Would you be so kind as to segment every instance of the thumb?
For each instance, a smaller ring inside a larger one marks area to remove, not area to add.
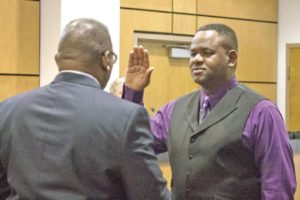
[[[154,71],[154,67],[151,67],[147,69],[146,72],[146,76],[148,80],[150,80],[152,72]]]

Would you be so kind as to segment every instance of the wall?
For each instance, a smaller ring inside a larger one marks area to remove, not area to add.
[[[262,1],[260,0],[247,1],[241,0],[227,0],[225,4],[223,0],[213,0],[209,1],[195,0],[146,0],[142,1],[134,0],[121,0],[121,42],[120,46],[122,50],[121,59],[121,74],[124,74],[127,66],[128,54],[134,44],[134,32],[165,34],[170,36],[175,35],[184,35],[193,36],[197,28],[202,25],[208,23],[223,23],[229,25],[236,31],[239,42],[239,58],[237,72],[237,76],[240,81],[268,97],[276,103],[277,99],[277,95],[276,91],[277,85],[277,13],[278,7],[277,0]],[[179,92],[181,87],[185,87],[186,83],[182,81],[179,84],[178,79],[174,80],[171,78],[181,76],[181,79],[192,82],[189,72],[185,68],[186,73],[181,72],[178,74],[174,73],[177,69],[183,69],[183,65],[171,68],[170,67],[163,71],[160,63],[175,63],[175,61],[164,59],[164,54],[156,55],[159,49],[152,52],[152,58],[157,61],[152,63],[157,64],[161,74],[163,74],[159,79],[159,83],[152,82],[145,92],[145,105],[152,108],[149,104],[155,101],[154,106],[156,108],[166,103],[166,95],[173,97],[169,92],[174,92],[171,87],[176,88]],[[189,91],[193,90],[196,86],[188,85]],[[167,81],[171,82],[171,86],[168,85]]]
[[[287,48],[286,48],[288,44],[300,44],[300,28],[299,24],[300,12],[300,0],[279,0],[279,9],[278,13],[279,17],[278,24],[278,78],[277,76],[278,84],[277,89],[278,93],[277,102],[280,109],[282,113],[284,118],[286,118],[288,113],[286,109],[287,101],[286,91],[287,83],[286,79],[287,75]],[[294,158],[295,166],[298,185],[297,186],[297,190],[295,196],[295,200],[300,200],[300,174],[299,170],[300,162],[300,155],[295,153]]]
[[[15,37],[23,37],[21,32],[16,33],[16,11],[17,7],[16,4],[22,2],[19,0],[2,0],[0,9],[1,21],[1,27],[6,27],[6,31],[1,32],[0,42],[2,51],[1,55],[0,72],[1,86],[5,85],[4,80],[12,83],[6,88],[9,88],[5,94],[2,93],[1,100],[9,96],[35,87],[39,82],[39,68],[38,64],[30,65],[38,68],[33,71],[28,73],[34,76],[24,77],[24,72],[18,72],[21,76],[13,77],[17,73],[10,70],[18,64],[9,64],[17,61],[16,56],[12,51],[16,51],[19,47],[11,41],[9,46],[3,44],[8,42]],[[300,1],[296,0],[279,0],[278,35],[278,40],[277,83],[277,103],[284,117],[286,113],[286,43],[300,43],[300,28],[297,21],[300,16]],[[41,51],[40,55],[41,73],[41,85],[49,83],[53,78],[57,72],[54,61],[53,56],[56,50],[61,24],[59,20],[60,16],[60,0],[54,0],[48,1],[42,0],[41,2]],[[197,8],[195,5],[196,0],[190,0],[178,7],[178,0],[174,4],[174,11],[179,13],[173,18],[175,33],[190,34],[192,35],[196,28],[196,25],[186,26],[187,23],[195,24],[197,20],[194,15]],[[172,12],[170,6],[172,2],[168,0],[162,2],[162,9],[155,4],[154,9],[161,10],[167,12]],[[38,19],[39,12],[37,8],[32,8],[36,10],[29,12],[36,16],[34,18]],[[148,10],[153,3],[144,0],[143,4]],[[11,85],[21,85],[19,81],[26,84],[33,85],[20,88]],[[122,7],[129,7],[131,1],[122,1]],[[35,37],[29,37],[35,41],[31,44],[36,44],[39,32],[35,32]],[[127,60],[127,49],[123,49],[123,54],[121,59]],[[38,1],[23,1],[32,4],[39,4]],[[135,7],[140,7],[140,1],[135,1]],[[188,28],[180,29],[182,23]],[[34,62],[39,63],[38,58],[34,58]],[[121,66],[125,67],[127,63],[124,61]],[[31,70],[23,68],[21,62],[19,63],[20,67],[26,70]],[[132,46],[133,42],[129,40],[129,46]],[[30,25],[34,24],[31,19],[31,23],[24,23]],[[38,27],[30,29],[38,31]],[[160,14],[154,13],[154,17]],[[118,37],[113,40],[118,41]],[[114,42],[117,46],[119,42]],[[10,9],[5,8],[9,5]],[[31,83],[26,82],[30,79]],[[231,11],[234,9],[225,9]],[[190,20],[181,20],[187,18]],[[131,19],[133,22],[137,19]],[[8,23],[12,25],[7,27]],[[29,30],[27,25],[25,29]],[[152,30],[157,32],[157,29]],[[172,32],[170,30],[165,32]],[[49,35],[42,35],[46,33]],[[24,83],[21,79],[25,81]]]
[[[278,23],[278,62],[277,75],[278,73],[277,82],[278,82],[277,89],[278,94],[277,99],[277,103],[282,114],[285,119],[286,115],[286,103],[287,105],[286,98],[286,65],[287,61],[286,52],[286,44],[296,43],[300,44],[300,28],[299,24],[300,14],[300,0],[279,0]]]
[[[41,20],[40,27],[41,32],[40,43],[40,85],[42,86],[50,83],[58,72],[54,58],[60,36],[61,18],[61,0],[53,0],[49,1],[45,0],[41,0],[40,3],[41,14],[40,16]]]
[[[21,0],[0,0],[0,25],[1,29],[0,36],[0,84],[1,88],[0,97],[0,101],[19,93],[35,88],[39,86],[39,1]]]
[[[58,72],[54,59],[54,55],[56,51],[60,33],[68,22],[74,19],[84,17],[96,19],[107,25],[110,32],[115,53],[119,54],[119,26],[120,14],[119,10],[120,4],[119,0],[107,1],[103,5],[103,1],[95,0],[76,0],[78,1],[70,0],[41,0],[41,10],[42,8],[41,22],[41,85],[45,85],[52,81],[54,77]],[[110,80],[110,81],[119,76],[119,63],[117,62],[114,66]]]

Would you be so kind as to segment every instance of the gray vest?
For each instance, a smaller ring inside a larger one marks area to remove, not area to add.
[[[243,146],[242,141],[242,136],[245,125],[252,108],[260,101],[264,98],[255,93],[239,83],[237,86],[230,90],[226,94],[211,111],[204,121],[199,125],[198,123],[199,101],[199,91],[192,93],[177,100],[171,116],[168,143],[168,149],[172,171],[173,185],[172,190],[176,200],[207,200],[211,199],[250,200],[260,200],[260,191],[259,170],[255,167],[253,153]]]

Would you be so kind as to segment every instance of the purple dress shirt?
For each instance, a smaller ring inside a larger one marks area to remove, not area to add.
[[[296,186],[295,169],[294,171],[293,155],[288,136],[282,117],[277,107],[269,100],[262,100],[252,109],[245,126],[242,137],[243,145],[249,149],[253,154],[256,165],[260,171],[261,177],[261,200],[292,200]],[[161,108],[150,120],[151,128],[154,138],[154,148],[156,153],[162,153],[167,151],[167,142],[169,126],[172,111],[174,107],[176,100],[173,100]],[[233,79],[209,97],[210,111],[227,92],[237,84],[235,76]],[[124,88],[123,98],[139,104],[143,105],[143,91],[135,91],[125,86]],[[200,105],[202,106],[206,94],[201,90],[201,94]]]

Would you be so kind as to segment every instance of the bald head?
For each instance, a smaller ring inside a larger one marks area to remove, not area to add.
[[[111,50],[112,46],[111,41],[107,27],[101,23],[95,20],[91,19],[81,18],[83,19],[77,19],[70,22],[65,28],[62,34],[59,44],[57,55],[58,59],[62,59],[73,60],[81,63],[81,65],[84,64],[89,65],[99,61],[99,57],[101,53],[107,50]],[[64,68],[64,65],[59,67]]]
[[[107,27],[103,24],[93,19],[82,18],[71,21],[65,28],[62,34],[59,44],[57,53],[55,57],[57,63],[60,71],[63,70],[75,70],[85,72],[90,74],[94,76],[101,82],[105,83],[104,76],[107,80],[107,77],[111,74],[101,69],[103,64],[102,59],[104,52],[112,50],[112,45],[109,33]]]

